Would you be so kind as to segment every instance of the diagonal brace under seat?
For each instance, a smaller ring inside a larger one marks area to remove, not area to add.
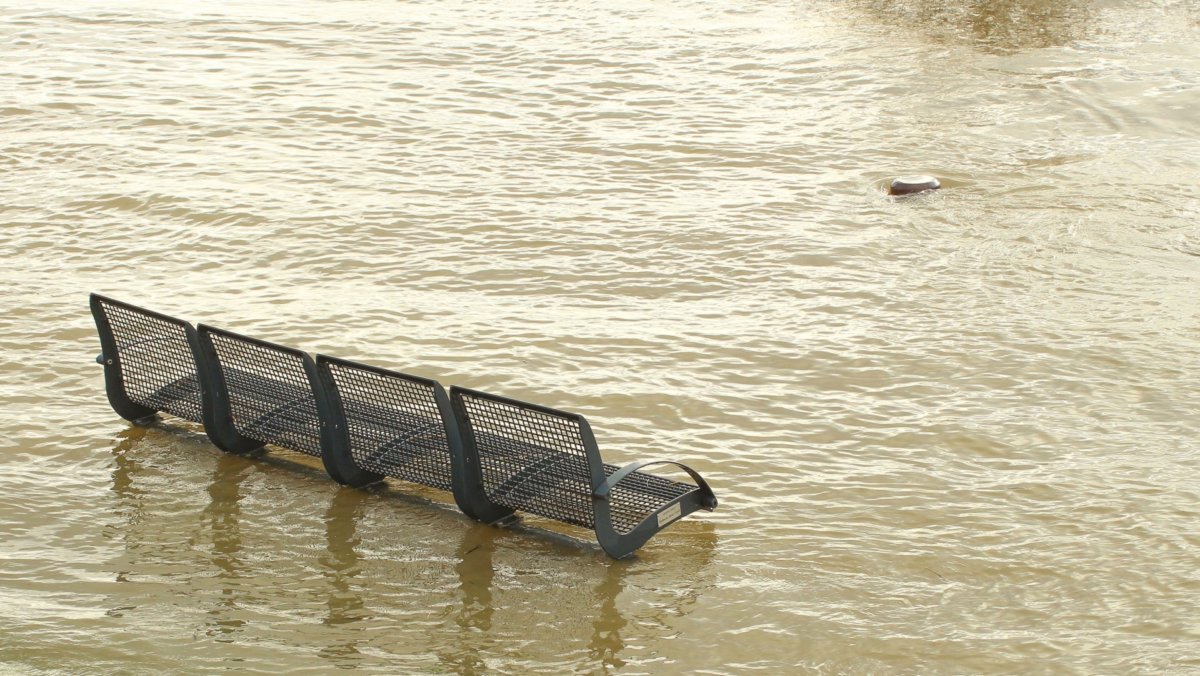
[[[387,455],[392,451],[401,448],[407,444],[413,439],[418,438],[422,435],[432,430],[441,428],[441,423],[430,423],[417,425],[390,439],[386,442],[378,447],[366,456],[365,461],[376,461],[380,458]]]
[[[570,463],[573,459],[569,455],[560,453],[543,457],[528,465],[520,471],[505,479],[503,483],[493,490],[493,500],[503,500],[509,493],[528,481],[551,472],[555,467],[565,462]]]

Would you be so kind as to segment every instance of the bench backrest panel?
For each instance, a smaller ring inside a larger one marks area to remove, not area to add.
[[[318,371],[333,384],[331,395],[341,406],[346,422],[351,455],[355,464],[362,469],[448,491],[452,490],[451,444],[444,415],[449,409],[445,393],[436,381],[322,355],[317,358]]]
[[[579,415],[546,408],[472,390],[454,388],[452,393],[465,445],[477,452],[484,490],[491,501],[512,509],[524,511],[590,528],[594,526],[591,477],[593,461],[589,459],[583,420]]]
[[[219,375],[223,382],[234,427],[243,436],[315,456],[322,457],[320,422],[314,390],[308,375],[311,358],[302,351],[202,325],[199,330],[202,340],[211,345],[216,358]]]
[[[189,337],[190,326],[187,322],[98,296],[93,296],[94,307],[101,312],[115,343],[116,354],[104,356],[119,361],[124,390],[129,399],[141,405],[198,423],[202,421],[203,405],[196,360]]]

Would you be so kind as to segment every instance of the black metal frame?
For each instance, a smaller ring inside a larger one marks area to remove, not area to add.
[[[97,326],[102,351],[96,360],[105,367],[106,391],[111,405],[117,414],[139,425],[151,424],[163,409],[148,407],[132,400],[126,388],[126,377],[122,362],[122,348],[104,306],[114,306],[126,312],[177,327],[184,331],[194,364],[196,380],[200,391],[202,412],[199,420],[191,420],[202,423],[208,437],[221,450],[232,453],[243,453],[262,447],[262,443],[239,435],[226,418],[216,417],[217,403],[228,394],[215,385],[214,372],[219,378],[219,369],[213,367],[204,353],[197,331],[189,322],[105,296],[94,293],[90,295],[90,307]]]
[[[692,468],[679,462],[666,460],[632,462],[606,477],[593,491],[593,508],[596,514],[596,533],[601,546],[609,555],[619,559],[630,555],[648,541],[652,536],[677,521],[698,510],[713,511],[718,505],[718,501],[707,482]],[[618,532],[613,526],[610,501],[613,490],[623,479],[647,466],[658,464],[671,464],[685,471],[696,483],[697,488],[667,502],[648,515],[631,531],[624,533]]]
[[[149,407],[134,401],[127,391],[122,367],[123,357],[123,346],[118,343],[116,333],[105,309],[105,305],[116,306],[130,312],[143,315],[183,329],[195,356],[196,330],[187,322],[94,293],[89,296],[90,309],[96,324],[101,344],[101,351],[95,360],[104,367],[106,393],[111,406],[118,415],[138,425],[150,424],[161,409]]]
[[[388,475],[444,489],[444,475],[412,476],[361,465],[354,455],[352,425],[373,425],[367,439],[381,431],[400,431],[395,443],[410,443],[399,422],[389,422],[385,416],[405,413],[408,403],[392,404],[386,393],[356,384],[354,406],[347,405],[334,370],[349,369],[419,387],[430,393],[444,436],[450,469],[450,488],[459,510],[474,520],[496,525],[511,522],[521,510],[593,529],[604,552],[617,559],[630,555],[656,533],[696,510],[713,510],[718,503],[708,483],[692,468],[671,460],[633,462],[621,468],[604,463],[589,422],[581,415],[457,386],[447,392],[438,381],[324,355],[312,356],[301,350],[202,324],[196,327],[185,321],[93,293],[89,301],[100,339],[107,397],[116,414],[139,425],[151,424],[162,410],[202,424],[215,446],[228,453],[243,453],[271,444],[320,456],[327,474],[340,483],[357,488],[381,481]],[[196,370],[162,386],[161,391],[145,396],[131,396],[123,356],[131,348],[159,340],[175,342],[170,351],[139,350],[135,384],[159,388],[158,383],[191,368],[185,357],[188,352]],[[695,486],[642,471],[646,466],[673,464],[689,475]],[[151,333],[160,326],[181,334],[154,336],[121,344],[118,333]],[[474,419],[490,415],[469,401],[498,407],[512,419],[492,418],[498,425]],[[405,462],[441,445],[427,439]],[[432,431],[434,410],[423,409],[418,416],[432,421],[415,429]],[[252,421],[242,419],[241,414],[263,406],[272,406]],[[115,307],[127,326],[115,327],[106,308]],[[158,372],[144,362],[158,354],[167,361]],[[200,400],[198,420],[194,419],[196,389]],[[226,356],[232,363],[223,363],[222,349],[234,350]],[[188,398],[165,398],[183,390]],[[150,405],[166,400],[165,408]]]
[[[336,415],[326,388],[320,379],[314,359],[304,351],[200,323],[198,330],[200,344],[210,369],[209,376],[215,395],[212,399],[213,419],[228,421],[227,426],[232,428],[251,421],[237,421],[233,405],[229,381],[213,336],[256,346],[266,351],[289,356],[299,360],[312,395],[316,414],[315,422],[319,438],[319,456],[327,473],[336,481],[344,485],[361,486],[379,481],[381,477],[363,472],[350,460],[348,444],[342,433],[345,429],[344,417]],[[255,436],[247,432],[237,432],[258,441],[260,446],[267,442],[289,447],[267,434]]]
[[[451,488],[456,504],[463,513],[473,519],[489,523],[500,521],[511,514],[512,510],[495,506],[480,497],[484,495],[478,465],[470,463],[463,449],[462,441],[446,391],[438,381],[366,364],[319,354],[316,359],[318,376],[328,394],[334,427],[337,434],[336,446],[339,455],[349,460],[359,472],[372,477],[377,481],[383,478],[382,474],[358,467],[350,448],[349,421],[339,385],[333,373],[334,366],[363,371],[392,379],[409,381],[428,388],[432,394],[445,433],[451,472]]]
[[[593,527],[600,545],[608,555],[619,559],[630,555],[656,533],[685,516],[701,509],[711,511],[717,507],[717,500],[707,482],[693,469],[676,461],[662,460],[633,462],[619,469],[603,462],[595,437],[587,420],[581,415],[471,389],[453,386],[450,393],[456,419],[463,437],[467,463],[475,467],[481,467],[488,463],[481,455],[489,445],[480,443],[470,407],[466,403],[468,399],[483,400],[519,411],[534,412],[573,424],[578,431],[578,440],[586,456],[586,480],[591,489],[589,496]],[[627,478],[639,475],[642,468],[659,464],[670,464],[682,469],[695,481],[695,487],[658,504],[643,517],[638,524],[624,533],[616,526],[612,510],[615,489]],[[530,444],[527,440],[506,438],[500,446],[536,448],[543,452],[556,450]],[[552,510],[534,510],[543,516],[566,520]],[[497,508],[519,509],[520,505],[491,503]],[[552,435],[540,435],[535,428],[533,436],[543,443]],[[578,463],[559,463],[555,470],[565,465],[581,468]],[[538,473],[535,469],[525,477],[530,479]],[[491,501],[485,492],[484,499]]]

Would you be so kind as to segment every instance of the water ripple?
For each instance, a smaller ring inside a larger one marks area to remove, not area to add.
[[[0,207],[0,243],[5,251],[0,386],[6,444],[0,482],[1,594],[0,659],[25,671],[315,671],[336,667],[383,672],[1013,673],[1182,672],[1200,667],[1198,611],[1197,370],[1197,122],[1188,109],[1200,81],[1195,12],[1178,2],[1147,8],[1074,0],[1054,9],[1022,0],[920,8],[893,0],[633,6],[573,3],[213,3],[195,9],[124,0],[10,7],[0,78],[11,94],[0,109],[7,200]],[[338,489],[309,458],[278,451],[259,458],[222,457],[193,424],[129,428],[107,409],[85,294],[91,289],[245,333],[587,414],[609,461],[678,456],[709,477],[722,501],[718,513],[673,525],[630,562],[607,562],[584,533],[534,518],[512,532],[469,523],[442,494],[397,484],[366,492]],[[890,177],[919,171],[942,176],[942,192],[900,201],[883,194]]]

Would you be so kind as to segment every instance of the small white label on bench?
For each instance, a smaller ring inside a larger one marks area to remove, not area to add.
[[[681,517],[681,506],[679,503],[675,503],[659,513],[657,519],[659,528],[661,528],[677,519]]]

